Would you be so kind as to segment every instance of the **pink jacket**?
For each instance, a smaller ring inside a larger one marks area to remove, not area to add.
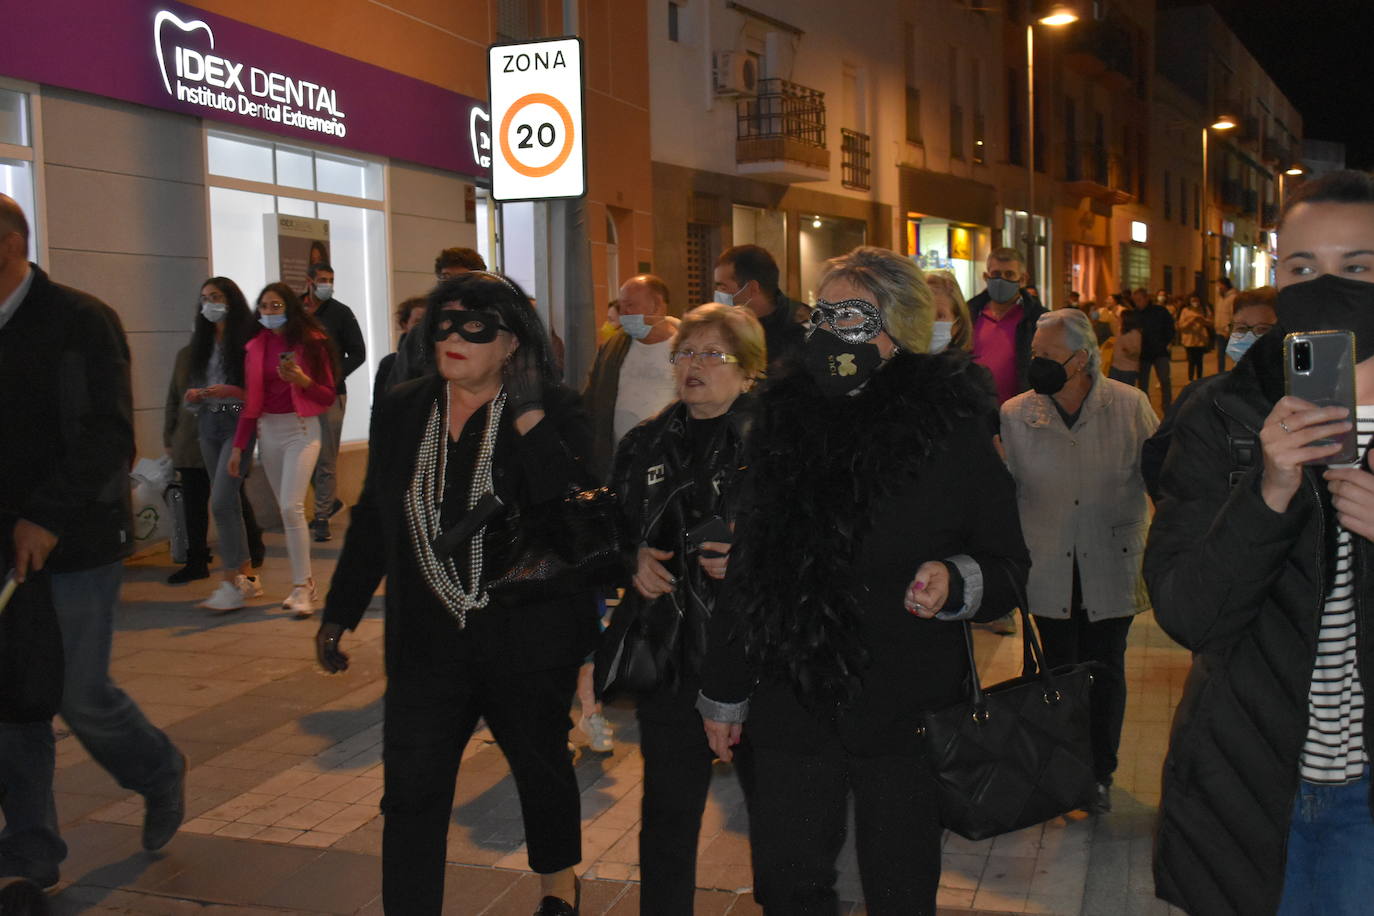
[[[290,391],[295,414],[302,417],[312,417],[324,413],[334,402],[336,394],[333,382],[332,364],[324,337],[316,336],[296,347],[300,357],[301,367],[314,383],[306,389],[291,384]],[[234,445],[240,448],[246,447],[255,429],[257,419],[262,415],[265,396],[264,375],[264,362],[266,347],[274,332],[263,329],[245,345],[244,381],[246,390],[244,407],[240,414]]]

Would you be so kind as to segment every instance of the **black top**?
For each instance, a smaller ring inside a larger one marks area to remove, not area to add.
[[[341,396],[346,395],[345,378],[365,362],[366,347],[363,336],[355,316],[350,307],[332,298],[321,303],[313,315],[322,325],[331,343],[334,354],[334,375],[337,394]]]
[[[775,296],[775,306],[772,312],[760,319],[765,335],[768,364],[770,368],[777,368],[799,351],[804,342],[805,330],[793,317],[797,304],[780,291]]]
[[[382,579],[386,576],[386,666],[393,687],[424,689],[428,679],[451,669],[455,659],[484,655],[520,672],[578,664],[596,644],[596,603],[591,593],[513,607],[494,597],[488,607],[467,613],[467,630],[460,630],[454,617],[438,602],[418,568],[405,515],[404,495],[411,481],[424,427],[439,394],[441,381],[432,375],[397,386],[375,406],[369,444],[369,463],[362,494],[352,510],[350,524],[326,601],[325,621],[355,628]],[[545,390],[545,419],[521,437],[508,412],[501,419],[493,456],[493,485],[504,503],[527,506],[563,497],[571,487],[593,486],[583,462],[590,443],[586,418],[576,394],[560,386]],[[464,509],[471,469],[485,424],[485,409],[472,416],[453,450],[455,473],[446,491]]]
[[[1127,312],[1122,322],[1123,332],[1137,328],[1141,331],[1140,359],[1143,364],[1167,355],[1175,333],[1175,322],[1167,308],[1152,302],[1143,309]]]

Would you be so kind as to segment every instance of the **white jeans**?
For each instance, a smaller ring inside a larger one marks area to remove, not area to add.
[[[282,414],[263,414],[258,420],[258,441],[261,463],[280,510],[294,584],[304,584],[311,576],[309,536],[304,513],[304,498],[321,446],[321,428],[317,418],[303,418],[294,413]]]

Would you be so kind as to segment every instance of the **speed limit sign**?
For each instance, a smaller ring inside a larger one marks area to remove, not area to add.
[[[576,37],[534,42],[495,45],[489,49],[489,87],[494,147],[492,166],[492,193],[495,200],[507,201],[581,197],[586,193],[585,138],[583,120],[583,85],[581,41]]]

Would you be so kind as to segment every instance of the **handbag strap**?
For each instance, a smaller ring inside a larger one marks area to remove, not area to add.
[[[1029,646],[1040,678],[1044,681],[1047,688],[1047,696],[1058,694],[1058,688],[1045,658],[1042,644],[1032,622],[1025,591],[1008,562],[1004,568],[1017,598],[1022,624],[1023,645]],[[985,708],[985,695],[976,661],[971,625],[966,619],[962,624],[969,667],[971,692],[976,716]]]

